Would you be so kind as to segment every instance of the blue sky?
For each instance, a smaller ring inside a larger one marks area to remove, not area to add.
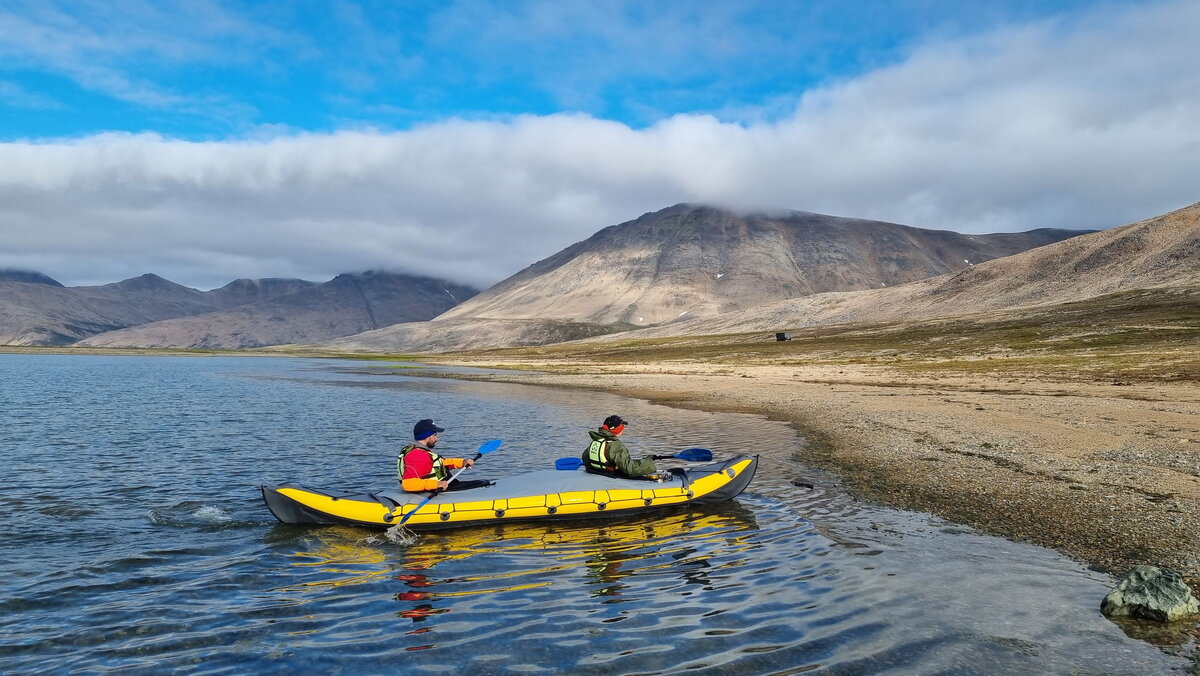
[[[79,136],[102,131],[153,132],[194,141],[301,130],[326,132],[349,128],[402,129],[447,118],[500,119],[514,115],[577,112],[641,128],[678,113],[710,113],[723,120],[753,122],[789,114],[806,90],[900,61],[915,44],[1063,14],[1090,3],[1063,1],[962,2],[958,0],[862,1],[820,0],[585,2],[542,1],[225,3],[221,2],[31,2],[1,2],[0,133],[8,140]]]
[[[1010,2],[785,0],[348,2],[68,2],[0,0],[0,266],[40,270],[70,284],[101,283],[150,272],[203,289],[240,277],[293,276],[322,280],[341,272],[387,267],[486,286],[605,227],[685,200],[748,209],[797,209],[969,232],[1112,227],[1194,203],[1200,179],[1199,3],[1194,0]]]

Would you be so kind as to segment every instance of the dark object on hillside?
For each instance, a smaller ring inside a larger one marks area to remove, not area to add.
[[[1152,566],[1138,565],[1121,580],[1118,585],[1103,600],[1101,606],[1102,613],[1108,617],[1126,617],[1167,622],[1183,619],[1200,613],[1200,604],[1188,586],[1177,572]]]
[[[777,332],[775,335],[776,341],[781,342],[790,340],[790,338],[786,332]]]

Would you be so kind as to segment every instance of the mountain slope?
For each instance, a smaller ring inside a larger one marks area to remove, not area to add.
[[[402,323],[326,342],[320,347],[340,352],[400,352],[404,353],[437,352],[493,347],[500,345],[508,347],[543,345],[608,334],[633,328],[627,325],[606,325],[550,319],[513,319],[466,318],[462,319],[436,319],[429,321]]]
[[[381,272],[368,272],[360,274],[342,274],[330,281],[229,310],[161,321],[93,336],[77,343],[82,346],[105,347],[164,347],[224,349],[325,341],[398,323],[429,319],[478,292],[471,288],[425,277]]]
[[[788,300],[738,312],[624,333],[621,337],[630,339],[682,335],[698,335],[761,330],[772,331],[854,321],[881,321],[934,318],[993,310],[1005,310],[1074,302],[1113,293],[1148,288],[1189,287],[1200,285],[1200,203],[1167,214],[1113,229],[1087,234],[945,275],[892,288],[846,293],[829,293]]]
[[[64,287],[61,283],[48,276],[38,272],[34,271],[11,269],[0,269],[0,282],[19,282],[45,284],[57,287]]]
[[[486,318],[559,319],[602,324],[625,323],[645,326],[685,317],[704,316],[810,294],[892,286],[949,272],[1077,235],[1074,231],[1047,230],[987,235],[972,235],[914,228],[897,224],[795,212],[740,214],[712,207],[682,204],[604,229],[589,238],[531,266],[442,315],[440,319]]]
[[[179,285],[152,274],[148,274],[115,283],[98,286],[64,287],[41,282],[0,281],[0,344],[23,345],[68,345],[83,337],[128,326],[211,311],[218,307],[217,302],[203,292]]]

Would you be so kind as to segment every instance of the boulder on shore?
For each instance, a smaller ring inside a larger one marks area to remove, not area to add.
[[[1179,574],[1173,570],[1144,565],[1138,565],[1123,578],[1119,583],[1102,601],[1101,610],[1106,617],[1127,617],[1167,622],[1178,620],[1193,615],[1200,614],[1200,603]]]

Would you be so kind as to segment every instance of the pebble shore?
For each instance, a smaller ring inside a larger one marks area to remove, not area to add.
[[[1200,387],[1189,383],[1119,383],[1063,382],[995,376],[912,376],[876,366],[723,366],[672,362],[668,364],[573,364],[567,373],[561,363],[545,365],[556,372],[508,371],[482,377],[489,380],[598,389],[690,408],[756,413],[792,424],[812,445],[797,461],[836,471],[860,497],[900,508],[924,511],[998,535],[1055,549],[1103,571],[1119,575],[1138,563],[1177,569],[1194,588],[1200,588],[1200,552],[1194,542],[1200,527]],[[455,362],[466,367],[487,365],[473,360]],[[538,369],[538,362],[521,362],[521,368]]]

